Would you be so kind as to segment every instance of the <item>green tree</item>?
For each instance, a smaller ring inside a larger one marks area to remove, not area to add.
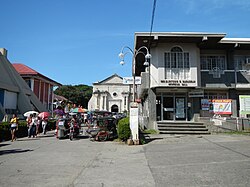
[[[70,100],[70,101],[79,105],[81,105],[85,108],[87,108],[88,102],[92,95],[92,86],[90,86],[81,84],[79,85],[73,85],[75,86],[69,85],[64,85],[56,89],[54,93],[58,95],[64,96],[66,98]]]

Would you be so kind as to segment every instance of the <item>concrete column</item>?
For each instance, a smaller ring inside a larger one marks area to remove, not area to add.
[[[104,98],[104,110],[107,110],[107,95],[105,95]]]

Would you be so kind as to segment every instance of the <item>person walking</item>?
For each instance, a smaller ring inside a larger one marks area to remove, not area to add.
[[[48,119],[47,118],[43,118],[42,121],[43,134],[45,135],[46,133],[46,128],[48,121]]]
[[[30,138],[32,134],[32,122],[33,114],[29,114],[31,115],[26,119],[27,123],[28,131],[28,138]]]
[[[15,134],[18,129],[18,120],[16,114],[13,114],[13,116],[11,120],[10,119],[11,127],[11,131],[12,141],[11,139],[12,143],[15,139],[16,141],[16,135]]]
[[[36,128],[37,130],[38,119],[35,113],[33,114],[32,123],[32,132],[33,138],[37,137],[37,133]]]
[[[41,119],[38,115],[36,118],[36,138],[39,134],[39,131],[42,120]]]

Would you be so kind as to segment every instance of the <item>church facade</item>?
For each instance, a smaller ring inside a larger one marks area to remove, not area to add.
[[[123,78],[116,74],[113,75],[99,82],[93,83],[93,93],[91,98],[89,101],[88,106],[88,110],[91,111],[96,111],[94,110],[103,111],[116,112],[121,113],[129,111],[129,105],[131,97],[130,90],[130,85],[126,84],[123,84]]]

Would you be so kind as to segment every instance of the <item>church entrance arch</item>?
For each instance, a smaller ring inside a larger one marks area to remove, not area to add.
[[[115,104],[113,106],[112,104],[111,111],[112,112],[118,112],[119,110],[118,106]]]

